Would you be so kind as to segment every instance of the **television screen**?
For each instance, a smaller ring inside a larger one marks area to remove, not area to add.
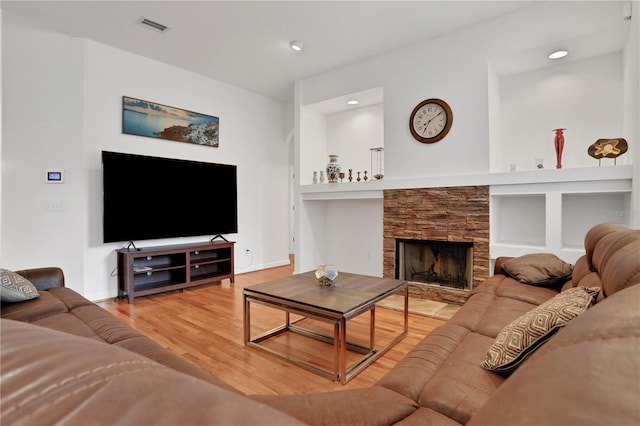
[[[237,166],[103,151],[102,156],[103,186],[103,241],[107,243],[166,238],[237,233]]]

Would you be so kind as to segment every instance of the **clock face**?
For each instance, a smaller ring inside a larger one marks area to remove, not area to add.
[[[423,143],[431,143],[436,142],[444,138],[449,131],[452,125],[453,115],[451,110],[447,103],[439,99],[428,99],[418,104],[414,109],[410,117],[410,130],[415,139]]]

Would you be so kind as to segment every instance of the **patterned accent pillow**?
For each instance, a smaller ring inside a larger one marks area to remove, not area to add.
[[[483,368],[497,372],[510,372],[514,370],[531,354],[561,328],[567,324],[574,318],[583,313],[594,303],[600,291],[600,287],[574,287],[562,292],[511,322],[499,333],[491,347],[487,350],[486,359],[480,364]]]
[[[16,273],[2,268],[0,268],[0,298],[1,302],[20,302],[32,299],[39,296],[37,289],[30,281]]]
[[[508,275],[522,283],[539,286],[552,286],[561,285],[572,276],[573,269],[573,265],[565,262],[554,254],[548,253],[533,253],[510,259],[503,263],[503,268]]]

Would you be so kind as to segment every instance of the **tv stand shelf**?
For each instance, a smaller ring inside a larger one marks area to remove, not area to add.
[[[138,249],[132,248],[117,249],[118,279],[118,297],[122,298],[126,296],[129,303],[134,303],[134,298],[157,293],[181,289],[213,282],[218,282],[228,278],[234,283],[234,242],[228,241],[217,241],[213,242],[150,247]]]

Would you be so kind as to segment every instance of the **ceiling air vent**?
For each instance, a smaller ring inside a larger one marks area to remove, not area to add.
[[[137,21],[140,25],[154,30],[163,33],[169,30],[169,27],[146,18],[142,17]]]

